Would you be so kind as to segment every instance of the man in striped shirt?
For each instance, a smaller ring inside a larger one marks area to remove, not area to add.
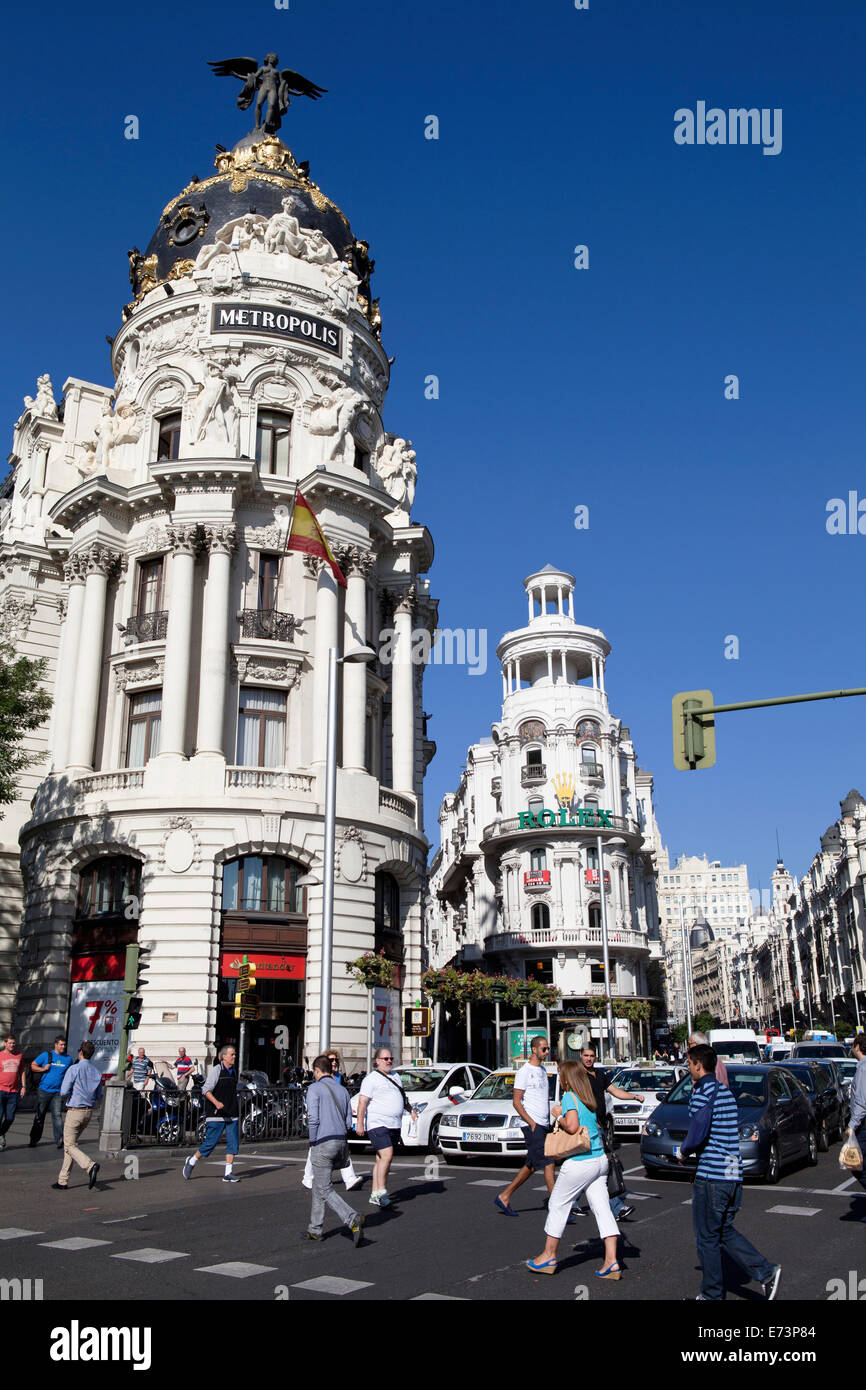
[[[769,1301],[775,1299],[782,1267],[772,1265],[733,1225],[742,1202],[743,1172],[739,1146],[739,1120],[735,1097],[715,1078],[716,1052],[705,1044],[689,1048],[688,1063],[693,1085],[693,1093],[689,1108],[689,1130],[678,1154],[680,1161],[693,1151],[699,1155],[692,1197],[693,1224],[699,1260],[702,1270],[702,1287],[697,1299],[705,1301],[723,1301],[725,1296],[722,1254],[723,1250],[738,1263],[748,1276],[761,1284],[765,1296]]]

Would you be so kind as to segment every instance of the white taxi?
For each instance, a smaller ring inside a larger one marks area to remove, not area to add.
[[[522,1122],[513,1105],[513,1094],[516,1071],[513,1066],[492,1071],[467,1100],[461,1102],[441,1116],[438,1133],[439,1149],[446,1162],[453,1163],[474,1155],[524,1156],[526,1151]],[[559,1101],[559,1080],[557,1066],[546,1065],[551,1106]]]
[[[650,1116],[661,1102],[660,1093],[665,1094],[671,1089],[683,1072],[683,1067],[666,1066],[636,1067],[618,1069],[611,1081],[616,1087],[631,1094],[643,1096],[643,1101],[621,1099],[608,1093],[605,1098],[607,1115],[612,1123],[614,1135],[621,1140],[632,1138],[639,1139]]]

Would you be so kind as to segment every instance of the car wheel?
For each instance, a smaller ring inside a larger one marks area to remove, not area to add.
[[[430,1126],[428,1142],[428,1149],[433,1152],[438,1151],[439,1130],[442,1117],[436,1116],[432,1121]]]
[[[808,1134],[807,1161],[810,1166],[816,1166],[818,1162],[818,1150],[819,1146],[815,1130],[811,1127]]]
[[[645,1175],[649,1178],[653,1178],[662,1176],[662,1172],[658,1172],[654,1169],[644,1164],[644,1169]]]
[[[780,1160],[778,1144],[775,1138],[770,1141],[767,1161],[767,1165],[764,1177],[765,1182],[769,1185],[774,1185],[778,1183],[780,1172]]]
[[[819,1128],[817,1140],[817,1147],[820,1152],[827,1152],[830,1144],[828,1126],[826,1118],[822,1120]]]

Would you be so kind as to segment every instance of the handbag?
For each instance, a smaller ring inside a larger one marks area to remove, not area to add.
[[[626,1190],[623,1167],[619,1158],[610,1151],[606,1151],[608,1159],[607,1189],[609,1198],[624,1196]]]
[[[581,1153],[588,1153],[591,1149],[591,1142],[588,1127],[580,1125],[575,1133],[570,1133],[561,1126],[561,1119],[557,1119],[553,1129],[545,1138],[544,1149],[545,1157],[553,1159],[558,1162]]]

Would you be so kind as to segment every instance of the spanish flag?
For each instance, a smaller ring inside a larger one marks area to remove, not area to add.
[[[337,582],[347,588],[346,580],[336,561],[315,515],[310,505],[298,489],[296,495],[290,528],[286,544],[286,551],[297,550],[321,558],[328,563]]]

